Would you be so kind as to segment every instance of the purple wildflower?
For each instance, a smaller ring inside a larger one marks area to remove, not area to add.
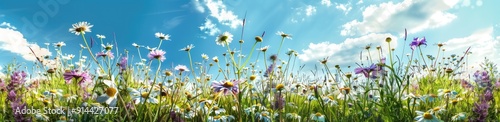
[[[73,78],[79,83],[77,84],[82,84],[88,81],[91,81],[91,79],[90,75],[86,72],[81,72],[77,70],[68,70],[63,74],[64,76],[64,78],[67,84],[70,84]]]
[[[500,89],[500,78],[499,81],[498,80],[495,84],[496,89]]]
[[[12,90],[8,93],[7,98],[7,100],[12,101],[17,101],[17,96],[15,91],[13,90]]]
[[[26,80],[24,79],[28,76],[27,75],[24,71],[18,72],[20,71],[15,71],[17,72],[13,72],[13,74],[11,76],[11,82],[7,85],[6,90],[10,91],[13,90],[17,89],[18,88],[24,84]]]
[[[410,45],[411,49],[413,50],[417,49],[415,48],[422,45],[426,45],[427,46],[425,37],[419,39],[418,37],[415,37],[411,44]]]
[[[490,106],[487,101],[482,101],[478,103],[475,103],[474,106],[473,111],[473,115],[475,115],[475,116],[470,118],[470,121],[477,122],[484,122],[487,118],[488,114],[488,110]]]
[[[280,110],[284,108],[285,106],[285,99],[283,98],[281,93],[277,94],[275,94],[274,101],[275,102],[271,105],[274,110]]]
[[[492,86],[491,81],[489,75],[487,71],[476,71],[473,76],[475,79],[476,84],[478,84],[478,86],[483,87],[490,87]]]
[[[104,58],[108,56],[112,59],[114,58],[114,53],[110,51],[106,51],[108,52],[99,52],[96,54],[96,58],[103,57]]]
[[[229,81],[223,81],[217,82],[219,81],[215,81],[212,83],[212,87],[214,90],[214,92],[223,92],[226,96],[229,91],[230,91],[234,94],[238,94],[239,90],[238,85],[240,81],[238,80],[233,80]]]
[[[473,88],[472,84],[471,84],[467,81],[464,79],[461,80],[461,85],[463,88],[470,89],[472,90]]]
[[[122,57],[119,63],[118,64],[120,69],[120,73],[126,70],[127,66],[127,64],[128,58],[126,57]]]
[[[355,74],[357,74],[364,73],[362,74],[366,77],[369,77],[369,73],[372,73],[372,77],[375,77],[377,74],[377,70],[378,72],[380,68],[378,67],[374,64],[373,64],[368,67],[361,67],[357,68],[354,70]]]
[[[158,59],[163,62],[166,58],[165,58],[164,54],[165,56],[166,52],[162,50],[152,50],[148,55],[148,57],[150,60],[154,59]]]
[[[274,63],[270,65],[266,71],[264,75],[264,77],[269,77],[269,75],[272,71],[273,73],[274,68],[276,64],[277,63]]]
[[[26,109],[26,103],[21,103],[21,101],[19,100],[17,101],[11,102],[11,106],[13,114],[14,114],[14,118],[16,122],[31,122],[31,119],[29,117],[25,117],[26,114],[23,114],[20,112],[19,111]]]
[[[172,121],[175,122],[184,122],[178,114],[177,115],[175,111],[170,111],[170,115],[169,113],[170,118],[172,118]]]
[[[479,122],[485,122],[483,121],[487,120],[488,114],[488,110],[490,106],[489,103],[490,102],[493,100],[493,92],[489,89],[487,88],[481,96],[480,95],[479,101],[478,101],[473,105],[475,105],[473,109],[473,117],[471,117],[470,121]]]

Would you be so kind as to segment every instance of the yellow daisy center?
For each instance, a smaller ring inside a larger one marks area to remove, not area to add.
[[[150,95],[149,94],[148,92],[142,92],[141,95],[141,97],[146,98]]]
[[[444,93],[450,93],[452,91],[450,90],[445,90]]]
[[[226,81],[223,85],[223,87],[233,87],[234,85],[232,82],[228,81]]]
[[[268,113],[262,113],[261,115],[265,117],[269,116],[266,114]]]
[[[432,111],[438,111],[442,108],[438,107],[436,107],[432,109],[434,110]]]
[[[221,118],[221,116],[215,116],[212,118],[216,120]]]
[[[224,36],[221,36],[220,40],[222,41],[226,41],[228,38],[228,36],[226,35],[222,35]]]
[[[256,75],[251,75],[250,78],[251,82],[252,81],[256,79]]]
[[[64,94],[63,96],[64,98],[68,98],[72,95],[68,94]]]
[[[82,32],[86,30],[86,28],[84,27],[78,27],[80,28],[76,28],[75,31],[78,32]]]
[[[284,87],[284,85],[280,83],[280,85],[279,83],[276,87],[277,90],[282,90]]]
[[[322,114],[318,112],[314,115],[316,116],[318,117],[323,115]]]
[[[426,111],[423,115],[423,118],[426,119],[433,119],[433,118],[432,114],[431,114],[427,112]]]
[[[117,89],[110,87],[108,89],[107,87],[106,93],[108,97],[112,97],[113,96],[117,93]]]
[[[57,93],[57,90],[50,90],[50,93],[54,94]]]

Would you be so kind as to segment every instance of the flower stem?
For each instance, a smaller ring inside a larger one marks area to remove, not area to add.
[[[90,54],[93,59],[97,64],[100,68],[102,73],[103,71],[104,73],[104,69],[103,68],[97,60],[96,58],[90,49],[90,48],[87,42],[83,33],[81,34],[85,44]]]

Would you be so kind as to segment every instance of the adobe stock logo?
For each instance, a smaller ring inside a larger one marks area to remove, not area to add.
[[[47,25],[49,21],[50,18],[53,17],[58,14],[60,9],[60,5],[62,5],[66,4],[70,2],[70,0],[39,0],[38,3],[39,6],[42,10],[39,11],[34,13],[31,17],[22,17],[21,20],[24,24],[21,29],[25,31],[23,35],[33,35],[37,34],[40,30],[39,28],[41,28]]]

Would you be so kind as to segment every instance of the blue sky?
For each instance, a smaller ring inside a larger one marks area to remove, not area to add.
[[[138,59],[137,52],[131,44],[136,43],[140,45],[153,47],[157,46],[159,40],[155,38],[154,33],[159,32],[171,35],[171,41],[164,41],[161,48],[167,52],[166,65],[189,64],[187,53],[178,50],[189,44],[195,44],[192,54],[195,61],[201,61],[200,54],[205,53],[211,57],[216,56],[221,57],[226,49],[215,44],[216,36],[226,31],[231,33],[235,36],[231,48],[239,48],[237,42],[241,37],[242,19],[246,20],[243,39],[245,41],[243,53],[247,55],[255,37],[265,32],[263,46],[270,45],[269,53],[277,52],[281,37],[275,34],[278,30],[292,35],[293,40],[286,40],[281,50],[284,54],[288,48],[298,51],[299,55],[298,61],[309,67],[316,65],[319,60],[330,56],[329,65],[354,66],[354,62],[359,61],[359,52],[367,45],[386,47],[385,37],[393,37],[392,47],[396,48],[396,53],[401,54],[403,46],[407,46],[413,37],[426,37],[429,45],[424,51],[427,54],[435,54],[437,47],[432,44],[439,43],[446,43],[446,55],[453,54],[462,54],[468,46],[472,46],[473,57],[470,62],[474,63],[482,61],[483,57],[488,57],[494,61],[500,62],[500,37],[497,30],[500,29],[500,16],[497,16],[499,1],[489,0],[401,0],[392,1],[374,0],[342,0],[338,1],[328,0],[282,0],[278,1],[260,0],[245,1],[241,0],[173,0],[140,2],[140,1],[125,0],[118,3],[114,1],[41,0],[37,1],[24,1],[0,1],[0,53],[7,58],[0,58],[0,64],[4,65],[12,61],[14,56],[18,61],[29,63],[35,59],[29,53],[28,46],[34,47],[37,54],[55,55],[54,48],[46,49],[45,43],[65,42],[64,52],[68,54],[77,54],[80,48],[79,44],[83,43],[81,37],[68,32],[71,24],[82,21],[86,21],[94,25],[86,36],[96,38],[95,34],[101,34],[106,36],[105,42],[112,42],[115,34],[120,51],[126,49]],[[408,29],[408,42],[403,41],[404,28]],[[142,57],[146,56],[147,50],[141,49]],[[285,55],[281,54],[280,59],[286,59]],[[409,52],[410,48],[406,47],[405,53]],[[94,47],[94,52],[101,49]]]

